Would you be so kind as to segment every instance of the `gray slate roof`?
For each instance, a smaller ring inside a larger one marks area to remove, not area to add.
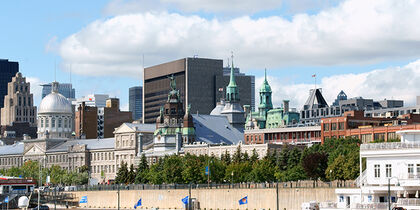
[[[221,143],[232,144],[236,144],[240,141],[243,141],[244,136],[243,132],[240,131],[232,126],[228,121],[226,116],[203,115],[199,114],[199,115],[193,114],[193,120],[195,128],[196,136],[197,141],[204,142],[211,144]]]
[[[328,107],[328,105],[322,94],[320,90],[322,89],[318,88],[316,89],[311,89],[309,98],[307,100],[304,105],[304,110],[308,110],[309,109]]]
[[[156,124],[147,124],[131,123],[123,123],[125,124],[131,128],[138,130],[136,131],[141,131],[154,133],[154,132],[156,129]]]
[[[0,155],[22,155],[24,150],[24,146],[23,142],[19,142],[17,143],[12,145],[8,145],[0,146]]]
[[[62,152],[67,151],[69,146],[86,144],[88,150],[105,149],[113,149],[115,145],[115,138],[107,138],[103,139],[76,139],[68,140],[57,146],[48,150],[47,153],[58,152]]]

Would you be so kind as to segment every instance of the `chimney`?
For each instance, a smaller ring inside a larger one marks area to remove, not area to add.
[[[137,156],[141,156],[142,151],[143,153],[143,147],[142,149],[143,145],[143,135],[144,134],[140,133],[138,135],[138,152]]]
[[[283,100],[283,104],[284,112],[287,113],[289,112],[289,100]]]
[[[32,138],[27,134],[23,134],[23,140],[28,140]]]

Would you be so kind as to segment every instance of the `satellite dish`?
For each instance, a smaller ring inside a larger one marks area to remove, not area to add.
[[[19,198],[18,203],[18,207],[21,208],[27,208],[29,205],[29,201],[28,197],[24,196],[23,196]]]

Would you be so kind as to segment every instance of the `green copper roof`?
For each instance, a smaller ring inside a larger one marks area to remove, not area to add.
[[[260,89],[260,92],[270,92],[270,93],[272,92],[271,89],[270,85],[268,83],[266,73],[266,68],[265,71],[265,78],[263,83]]]
[[[239,101],[239,91],[236,82],[234,72],[233,55],[232,58],[232,62],[230,76],[230,81],[226,89],[226,101],[230,102],[235,101]]]

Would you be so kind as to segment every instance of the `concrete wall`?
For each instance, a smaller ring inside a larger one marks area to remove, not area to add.
[[[276,188],[269,189],[193,189],[191,193],[193,198],[195,198],[199,201],[201,209],[221,209],[276,209]],[[143,206],[139,209],[153,208],[168,209],[183,209],[183,202],[180,200],[188,195],[188,189],[180,190],[120,190],[120,207],[123,209],[133,209],[134,205],[141,197]],[[330,201],[335,201],[336,197],[335,192],[335,188],[279,188],[279,209],[300,209],[302,202],[315,201],[321,202]],[[117,208],[117,191],[89,191],[85,192],[73,192],[75,201],[79,201],[82,196],[88,196],[88,204],[79,204],[83,208],[103,208],[108,209]],[[248,195],[248,204],[244,205],[239,205],[239,199]]]

